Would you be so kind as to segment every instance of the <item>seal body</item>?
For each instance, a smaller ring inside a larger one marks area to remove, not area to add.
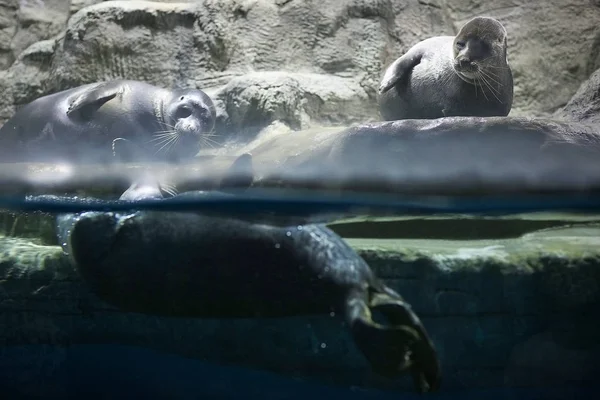
[[[172,161],[193,157],[207,140],[205,136],[210,134],[214,126],[216,116],[213,102],[204,92],[194,89],[179,89],[171,90],[157,87],[144,82],[127,80],[115,80],[90,84],[44,96],[22,107],[0,128],[0,162],[92,162],[109,163],[114,161],[112,144],[115,139],[125,139],[135,150],[135,160],[140,161],[152,160],[161,161]]]
[[[429,119],[452,116],[477,116],[484,117],[508,115],[512,107],[513,95],[513,79],[511,70],[507,60],[507,35],[503,26],[496,19],[485,17],[476,17],[465,24],[456,36],[442,36],[429,38],[416,44],[387,68],[380,85],[378,102],[381,116],[386,120],[413,119]]]
[[[58,215],[58,239],[84,281],[101,299],[125,311],[165,316],[216,318],[280,317],[332,313],[345,317],[357,345],[378,373],[392,378],[409,370],[419,391],[436,391],[440,380],[439,362],[433,345],[419,319],[402,297],[377,278],[363,259],[340,237],[323,225],[311,225],[284,227],[253,223],[233,218],[178,212],[133,211],[125,213],[103,212]],[[161,199],[162,195],[158,186],[148,179],[133,185],[121,196],[121,200]],[[371,312],[376,309],[382,312],[388,324],[373,321]],[[207,196],[211,192],[186,192],[185,196]]]

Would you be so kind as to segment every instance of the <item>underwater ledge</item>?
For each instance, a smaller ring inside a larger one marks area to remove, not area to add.
[[[380,277],[407,299],[422,320],[438,350],[443,369],[443,389],[554,386],[592,383],[600,368],[600,328],[597,323],[600,288],[600,227],[592,225],[572,228],[554,228],[526,234],[518,238],[497,240],[347,239]],[[284,375],[311,379],[330,384],[413,391],[409,376],[392,382],[372,374],[340,319],[327,316],[240,320],[168,318],[123,312],[104,303],[88,290],[58,246],[39,245],[35,240],[1,237],[0,245],[0,350],[27,344],[66,346],[80,344],[113,344],[137,346],[225,365],[232,364],[277,372]],[[44,363],[34,357],[25,361],[4,359],[0,370],[12,370],[10,363],[23,367],[23,362]]]

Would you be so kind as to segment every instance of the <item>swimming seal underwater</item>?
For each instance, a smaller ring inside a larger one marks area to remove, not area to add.
[[[22,107],[0,129],[0,162],[47,162],[110,163],[115,161],[112,146],[114,140],[120,138],[128,140],[136,146],[135,161],[177,161],[190,158],[197,154],[203,144],[212,141],[209,137],[216,120],[215,106],[209,96],[197,89],[165,89],[141,81],[123,80],[114,80],[85,85],[41,97]]]
[[[172,317],[221,318],[278,317],[334,313],[344,316],[356,344],[376,373],[392,379],[410,371],[417,390],[423,392],[436,391],[440,383],[440,367],[436,351],[422,323],[402,297],[377,278],[363,259],[341,238],[323,225],[280,227],[252,223],[233,218],[208,216],[195,213],[173,212],[133,211],[127,213],[105,212],[85,212],[77,214],[63,214],[58,217],[58,238],[79,274],[90,289],[104,301],[125,311]],[[134,184],[121,196],[122,200],[162,197],[159,187],[147,180],[142,184]],[[372,315],[376,312],[382,314],[388,322],[375,322]],[[186,196],[206,196],[206,192],[186,192]],[[222,182],[231,182],[226,176]]]
[[[508,115],[512,107],[513,95],[513,79],[511,70],[507,60],[507,32],[501,23],[495,19],[487,17],[476,17],[464,24],[456,36],[442,36],[429,38],[416,44],[387,68],[380,85],[378,102],[381,116],[386,120],[415,119],[431,119],[452,116],[477,116],[484,117]]]

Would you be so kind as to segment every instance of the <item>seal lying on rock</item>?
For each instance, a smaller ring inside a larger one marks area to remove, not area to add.
[[[490,17],[476,17],[466,23],[455,37],[449,36],[432,37],[416,44],[387,68],[379,88],[379,104],[381,116],[387,120],[410,119],[430,119],[451,116],[507,116],[511,110],[513,98],[513,79],[511,70],[507,60],[507,33],[501,23]]]
[[[136,160],[141,161],[174,161],[192,157],[197,154],[203,144],[209,141],[208,136],[213,129],[216,117],[215,107],[211,99],[203,91],[194,89],[179,89],[171,90],[157,87],[144,82],[127,80],[116,80],[86,85],[41,97],[19,109],[13,117],[0,128],[0,162],[113,162],[112,143],[117,138],[128,139],[137,146]]]
[[[128,213],[94,212],[58,216],[58,238],[84,281],[101,299],[125,311],[164,316],[211,318],[282,317],[336,312],[344,316],[357,345],[378,374],[395,378],[408,369],[411,373],[419,391],[436,391],[440,382],[440,368],[435,349],[421,322],[402,297],[377,278],[363,259],[336,234],[324,226],[318,225],[279,227],[251,223],[227,217],[211,217],[194,213],[135,211]],[[142,185],[135,184],[120,197],[124,200],[163,197],[158,187],[147,180]],[[374,321],[373,314],[377,310],[387,321]],[[188,192],[181,195],[204,196],[207,192]]]

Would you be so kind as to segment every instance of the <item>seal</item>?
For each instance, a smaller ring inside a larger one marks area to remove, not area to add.
[[[432,37],[416,44],[387,68],[380,85],[378,99],[380,114],[386,120],[413,119],[431,119],[452,116],[475,116],[484,117],[508,115],[512,107],[513,95],[513,77],[507,58],[507,32],[501,23],[495,19],[487,17],[474,17],[463,26],[455,37],[449,36]]]
[[[219,318],[268,318],[335,313],[344,317],[356,344],[377,374],[392,378],[410,371],[417,389],[422,392],[438,390],[440,382],[440,366],[436,351],[422,323],[403,298],[377,278],[365,261],[341,238],[323,225],[311,225],[284,227],[251,223],[240,219],[181,212],[133,211],[126,213],[104,212],[85,212],[77,214],[63,214],[58,217],[58,238],[79,274],[90,289],[104,301],[124,311],[174,317]],[[121,200],[161,199],[162,195],[159,187],[146,180],[140,184],[134,184],[121,196]],[[177,195],[206,196],[211,192],[188,192]],[[382,314],[383,320],[374,321],[374,313]],[[226,176],[222,182],[232,182]]]
[[[41,97],[22,107],[0,128],[0,162],[57,162],[80,163],[109,163],[117,161],[113,153],[112,144],[115,139],[126,139],[135,146],[129,146],[135,150],[131,155],[137,161],[176,161],[188,159],[197,154],[201,147],[212,141],[209,137],[216,120],[215,106],[207,94],[198,89],[165,89],[141,81],[125,80],[115,80],[90,84]]]

